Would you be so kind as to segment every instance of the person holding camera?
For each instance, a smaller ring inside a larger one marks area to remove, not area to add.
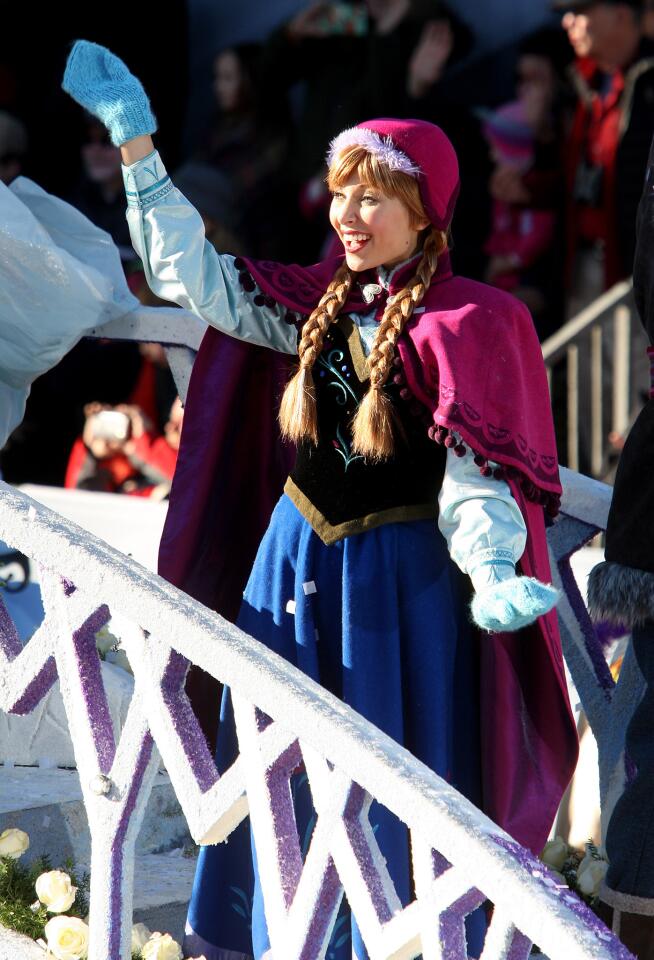
[[[96,402],[87,404],[84,408],[85,422],[82,436],[77,439],[71,451],[64,484],[66,488],[135,495],[160,500],[168,497],[175,469],[183,414],[181,403],[178,396],[172,405],[163,435],[157,436],[143,411],[137,405],[123,404],[114,407]]]

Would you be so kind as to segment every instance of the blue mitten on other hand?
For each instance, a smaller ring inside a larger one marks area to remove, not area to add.
[[[471,603],[471,611],[474,622],[483,629],[492,632],[507,632],[515,631],[534,622],[538,617],[550,611],[557,603],[560,594],[556,589],[533,578],[516,576],[494,584],[475,594]]]
[[[148,98],[139,80],[131,74],[125,64],[105,47],[83,40],[77,40],[74,45],[68,58],[62,86],[65,91],[82,106],[101,121],[109,131],[112,142],[117,146],[140,135],[155,133],[157,126]]]

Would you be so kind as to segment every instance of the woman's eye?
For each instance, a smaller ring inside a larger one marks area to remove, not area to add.
[[[364,195],[363,199],[362,197],[362,202],[368,203],[370,204],[374,204],[378,202],[378,200],[376,197],[369,195]]]
[[[331,196],[333,200],[338,200],[342,199],[343,195],[343,194],[337,191],[331,191]]]

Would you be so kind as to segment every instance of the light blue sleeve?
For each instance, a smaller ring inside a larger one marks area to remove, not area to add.
[[[127,219],[134,248],[142,260],[148,285],[156,295],[190,310],[214,327],[236,338],[290,354],[297,353],[297,332],[295,326],[285,322],[286,308],[276,304],[271,308],[254,304],[255,293],[249,294],[241,287],[233,256],[218,254],[205,237],[204,225],[200,215],[171,181],[156,151],[131,165],[122,167],[127,201]]]
[[[439,512],[438,525],[447,542],[451,557],[464,573],[469,575],[476,591],[515,576],[515,566],[525,549],[527,535],[526,526],[520,510],[505,480],[481,475],[470,450],[460,459],[448,448],[444,479],[439,496]]]

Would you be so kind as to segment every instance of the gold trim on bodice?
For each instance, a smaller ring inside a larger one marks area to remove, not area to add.
[[[284,491],[326,546],[332,544],[346,537],[363,532],[388,523],[438,518],[437,503],[422,504],[396,507],[381,511],[333,526],[306,497],[289,476],[286,482]]]

